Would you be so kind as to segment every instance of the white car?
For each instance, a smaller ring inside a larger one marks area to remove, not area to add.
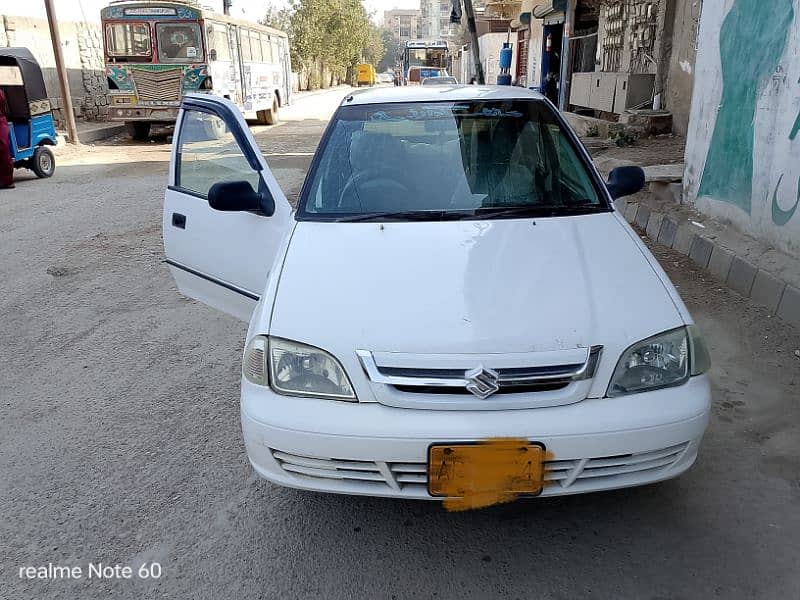
[[[291,208],[237,108],[226,99],[187,94],[178,119],[164,207],[163,233],[167,262],[182,293],[249,322],[241,383],[241,421],[248,457],[258,474],[280,485],[330,492],[427,499],[465,495],[486,491],[469,478],[475,464],[490,464],[504,492],[546,496],[622,488],[674,478],[693,465],[710,416],[709,357],[683,302],[662,269],[613,204],[613,199],[639,190],[644,183],[641,168],[620,168],[604,183],[571,128],[544,97],[521,87],[474,86],[382,88],[347,95],[330,122],[313,160],[295,211]],[[492,451],[499,438],[515,446],[512,454]],[[228,131],[220,140],[208,132]]]

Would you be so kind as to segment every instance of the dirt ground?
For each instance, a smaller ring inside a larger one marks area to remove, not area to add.
[[[664,164],[674,164],[683,163],[686,140],[680,136],[670,135],[662,135],[638,139],[635,143],[629,146],[619,147],[613,144],[593,148],[592,139],[588,140],[592,148],[591,153],[593,157],[608,156],[642,166],[648,166]]]

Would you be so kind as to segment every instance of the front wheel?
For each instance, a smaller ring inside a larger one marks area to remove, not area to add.
[[[47,146],[40,146],[35,149],[30,165],[31,170],[40,178],[49,178],[54,174],[55,168],[55,160],[52,152]]]
[[[151,125],[149,122],[126,122],[125,125],[127,133],[135,140],[140,141],[144,141],[148,139],[150,133]]]

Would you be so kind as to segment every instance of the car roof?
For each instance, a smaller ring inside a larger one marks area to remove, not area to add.
[[[513,86],[469,85],[460,85],[397,86],[389,88],[375,88],[353,91],[343,98],[342,106],[353,105],[404,102],[424,102],[441,101],[525,99],[532,100],[544,100],[544,95],[526,88]]]

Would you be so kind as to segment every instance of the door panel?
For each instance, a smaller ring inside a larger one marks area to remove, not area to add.
[[[244,320],[249,320],[253,307],[263,292],[269,274],[291,222],[291,208],[260,152],[238,108],[227,99],[205,95],[191,95],[184,99],[174,136],[169,185],[165,195],[163,219],[163,233],[167,262],[182,293]],[[210,208],[207,198],[211,185],[228,181],[246,181],[256,190],[273,197],[276,212],[270,216],[254,212],[222,212]]]

